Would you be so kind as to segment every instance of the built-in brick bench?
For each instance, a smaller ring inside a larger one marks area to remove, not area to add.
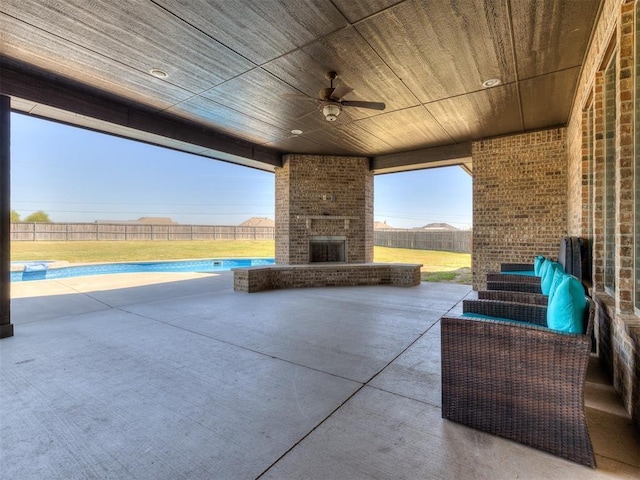
[[[272,265],[233,269],[235,291],[251,293],[264,290],[294,288],[334,286],[383,285],[391,285],[405,287],[420,285],[420,272],[421,264],[403,264],[381,263],[347,264],[317,263],[319,264],[289,265]]]

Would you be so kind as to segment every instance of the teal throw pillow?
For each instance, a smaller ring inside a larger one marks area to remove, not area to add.
[[[548,305],[547,312],[547,324],[548,328],[565,333],[576,333],[585,334],[584,314],[588,304],[583,287],[578,279],[570,275],[565,275],[560,283],[555,290],[553,296]]]
[[[559,262],[549,261],[548,266],[545,270],[541,278],[541,289],[543,294],[548,295],[550,291],[555,272],[558,269],[563,272],[564,270],[562,266]]]
[[[541,276],[541,275],[540,271],[542,266],[548,259],[541,255],[539,255],[534,258],[534,274],[537,276]]]
[[[560,269],[555,269],[548,296],[548,300],[547,305],[551,302],[557,288],[560,284],[570,274],[567,274]]]
[[[549,268],[551,260],[547,258],[544,258],[541,263],[539,270],[539,275],[537,276],[543,277],[547,269]]]

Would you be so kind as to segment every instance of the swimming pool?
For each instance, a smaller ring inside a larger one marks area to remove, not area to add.
[[[274,264],[274,258],[244,259],[233,258],[229,259],[212,259],[181,261],[137,262],[98,264],[53,268],[48,268],[49,261],[35,262],[18,262],[25,265],[25,270],[12,271],[10,275],[11,282],[40,280],[92,275],[151,272],[186,272],[209,273],[227,271],[233,268],[238,268]]]

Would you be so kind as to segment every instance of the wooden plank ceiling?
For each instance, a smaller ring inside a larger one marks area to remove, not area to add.
[[[13,98],[12,106],[16,110],[265,169],[279,165],[282,153],[341,154],[373,157],[373,169],[388,171],[448,162],[468,163],[469,141],[566,124],[582,62],[600,6],[600,0],[330,0],[4,0],[0,5],[1,92]],[[385,111],[346,107],[335,123],[327,122],[314,101],[320,89],[329,86],[325,72],[338,71],[338,82],[354,88],[344,99],[385,102]],[[483,88],[483,81],[496,78],[502,82],[493,88]],[[156,78],[150,73],[154,68],[167,72],[167,78]]]

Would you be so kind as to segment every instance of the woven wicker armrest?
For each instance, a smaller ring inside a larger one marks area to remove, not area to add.
[[[516,283],[525,283],[539,285],[541,284],[541,278],[536,276],[532,276],[512,274],[507,274],[501,273],[491,272],[487,274],[487,281],[503,282]]]
[[[537,293],[530,293],[514,291],[500,290],[483,290],[478,292],[478,298],[482,300],[496,300],[500,301],[522,303],[547,306],[548,302],[548,297],[549,296]]]
[[[534,324],[546,327],[547,323],[546,319],[547,307],[543,305],[539,305],[500,301],[492,300],[463,300],[463,313],[473,313]]]
[[[441,318],[442,386],[442,414],[443,418],[519,442],[590,467],[595,467],[595,459],[587,427],[584,409],[584,388],[591,343],[588,335],[558,333],[539,326],[475,318],[446,316]]]
[[[502,263],[500,270],[501,272],[518,271],[534,271],[534,265],[529,263]]]

